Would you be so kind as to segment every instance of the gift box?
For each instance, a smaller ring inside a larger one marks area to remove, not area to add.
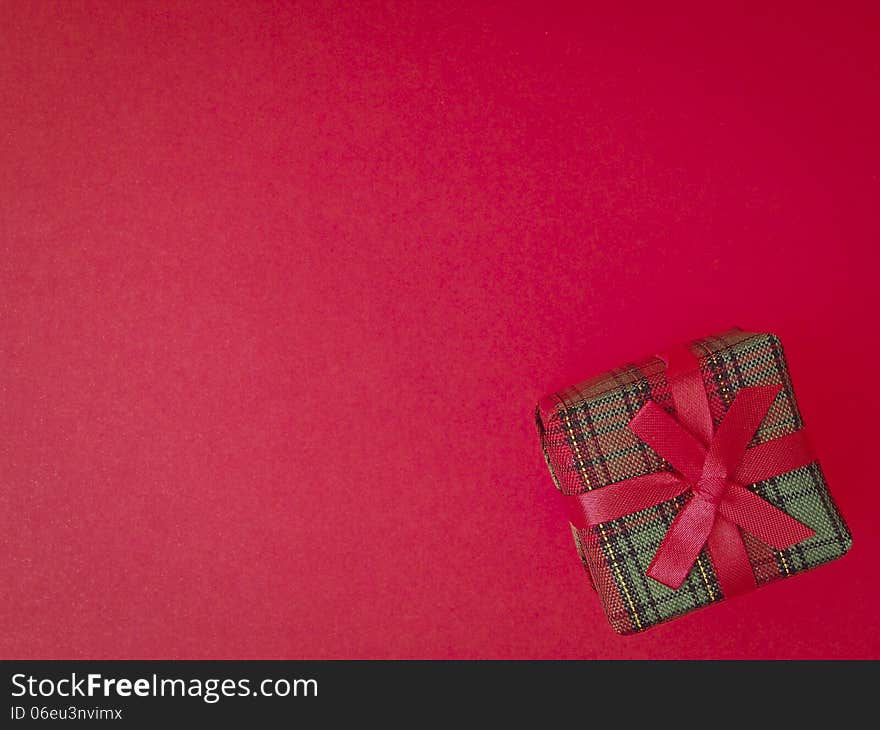
[[[540,400],[535,414],[543,453],[554,483],[570,509],[575,547],[615,632],[632,634],[701,607],[810,569],[846,554],[852,543],[851,534],[829,492],[825,477],[809,446],[779,338],[735,329],[617,368]]]

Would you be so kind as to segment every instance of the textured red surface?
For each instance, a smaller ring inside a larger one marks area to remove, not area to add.
[[[876,362],[880,93],[876,41],[880,20],[870,6],[709,11],[699,6],[620,12],[608,4],[363,3],[232,6],[98,3],[60,10],[47,3],[11,2],[0,11],[0,657],[880,657]],[[850,556],[815,571],[627,639],[612,634],[586,581],[537,443],[532,411],[539,396],[628,359],[732,325],[778,333],[783,340],[810,435],[855,540]]]

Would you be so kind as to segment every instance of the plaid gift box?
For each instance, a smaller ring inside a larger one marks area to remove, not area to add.
[[[673,469],[669,462],[636,435],[629,424],[650,400],[674,417],[677,413],[664,359],[653,357],[610,371],[541,400],[536,416],[543,453],[557,489],[574,504],[583,494],[636,477],[665,474]],[[605,521],[590,520],[578,504],[573,505],[581,513],[571,527],[578,552],[614,630],[622,634],[635,633],[693,610],[724,599],[716,558],[704,545],[683,582],[676,590],[646,575],[671,525],[694,495],[688,491],[649,507]],[[696,358],[713,426],[717,430],[741,389],[776,385],[779,391],[749,442],[750,448],[799,432],[803,427],[779,338],[773,335],[734,330],[690,343],[689,348]],[[813,535],[783,549],[769,546],[744,530],[739,532],[757,586],[799,573],[846,554],[853,538],[831,497],[819,464],[810,455],[799,467],[747,486],[750,490],[812,531]]]

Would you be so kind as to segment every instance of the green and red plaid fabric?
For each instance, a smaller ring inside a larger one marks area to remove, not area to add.
[[[667,463],[628,429],[628,423],[646,401],[653,400],[674,415],[674,409],[662,359],[651,357],[598,376],[542,400],[536,414],[543,452],[556,487],[567,497],[626,479],[669,469]],[[689,498],[688,494],[625,517],[585,529],[572,524],[577,550],[615,631],[627,635],[724,599],[709,554],[704,549],[683,585],[676,591],[644,575],[671,522]],[[700,360],[700,369],[716,428],[739,389],[753,386],[780,385],[782,390],[753,438],[752,446],[796,431],[803,427],[780,341],[776,336],[734,330],[691,343]],[[776,550],[743,533],[743,537],[758,586],[799,573],[846,554],[853,538],[831,497],[819,463],[813,463],[749,487],[760,496],[814,530],[816,535],[786,550]]]

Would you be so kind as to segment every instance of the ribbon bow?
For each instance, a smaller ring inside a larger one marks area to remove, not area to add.
[[[715,431],[696,357],[683,347],[666,358],[668,378],[678,421],[652,401],[648,401],[630,422],[628,427],[676,470],[632,478],[581,494],[579,500],[591,527],[654,506],[690,491],[692,495],[671,524],[646,574],[671,588],[678,589],[694,565],[701,550],[707,543],[715,571],[725,597],[751,590],[756,584],[740,529],[777,549],[785,549],[813,535],[814,531],[752,492],[746,486],[806,465],[814,460],[801,431],[747,448],[782,387],[778,386],[749,387],[739,390],[719,426]]]

